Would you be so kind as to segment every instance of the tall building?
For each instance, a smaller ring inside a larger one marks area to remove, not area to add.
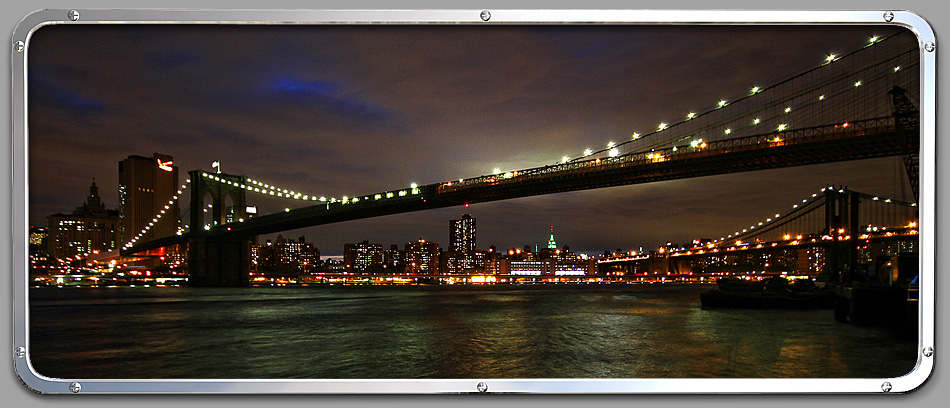
[[[554,228],[555,227],[551,226],[551,234],[549,239],[547,248],[552,249],[557,249],[557,245],[554,238]]]
[[[448,250],[453,251],[474,251],[476,248],[476,226],[475,219],[469,214],[464,214],[460,220],[450,220],[450,246]]]
[[[404,252],[400,250],[396,244],[391,244],[390,249],[384,250],[384,266],[389,269],[390,272],[396,273],[400,272],[404,265]]]
[[[474,251],[448,251],[444,252],[440,255],[441,271],[444,274],[454,275],[463,274],[481,274],[487,271],[490,258],[488,252],[476,250]]]
[[[49,224],[47,245],[49,253],[56,259],[60,259],[112,250],[118,247],[117,235],[119,227],[119,215],[117,210],[107,210],[100,200],[95,180],[89,188],[90,193],[83,205],[77,208],[70,214],[57,213],[48,217]]]
[[[357,243],[348,243],[344,245],[344,262],[347,272],[363,273],[374,272],[380,272],[383,265],[383,252],[381,244],[370,244],[367,240]]]
[[[428,242],[423,239],[413,242],[405,243],[405,271],[413,274],[434,275],[439,274],[440,258],[440,253],[441,249],[438,242]]]
[[[263,244],[252,244],[250,249],[251,255],[251,261],[250,270],[252,274],[257,273],[263,275],[286,277],[315,271],[320,264],[320,251],[310,243],[307,243],[305,237],[301,237],[296,241],[292,239],[286,239],[279,234],[275,241],[268,240]]]
[[[123,245],[144,230],[161,211],[165,210],[164,214],[137,242],[143,242],[156,238],[172,235],[177,232],[179,211],[177,202],[164,209],[175,195],[178,187],[178,167],[174,165],[172,156],[156,153],[149,157],[132,155],[118,163],[119,177],[119,215],[120,219],[119,240]]]

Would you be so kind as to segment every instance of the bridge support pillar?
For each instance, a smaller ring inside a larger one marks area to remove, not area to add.
[[[245,286],[249,285],[250,240],[245,238],[229,238],[198,236],[189,240],[189,286]]]

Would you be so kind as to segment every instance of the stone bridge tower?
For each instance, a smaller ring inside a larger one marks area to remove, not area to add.
[[[208,173],[198,170],[189,172],[191,183],[189,257],[189,286],[247,286],[249,278],[250,248],[252,237],[221,236],[217,234],[225,224],[247,218],[246,205],[246,190],[240,186],[246,185],[246,177],[242,175],[231,175],[223,173]]]

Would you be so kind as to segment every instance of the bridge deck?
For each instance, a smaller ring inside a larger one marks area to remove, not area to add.
[[[899,130],[893,117],[785,131],[708,142],[705,147],[680,146],[603,158],[576,161],[497,175],[487,175],[455,182],[447,182],[421,186],[403,195],[393,194],[393,198],[377,198],[375,194],[360,198],[358,202],[322,203],[285,212],[258,216],[245,221],[216,226],[202,235],[226,237],[246,237],[344,221],[423,210],[555,193],[758,170],[912,154],[918,154],[920,141],[918,128]],[[131,254],[154,248],[187,242],[190,234],[167,237],[135,245],[121,253]]]

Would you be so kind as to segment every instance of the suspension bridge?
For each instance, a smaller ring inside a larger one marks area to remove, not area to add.
[[[784,213],[774,213],[757,222],[717,238],[698,238],[685,245],[668,245],[650,253],[632,254],[617,254],[599,262],[602,271],[619,271],[629,275],[656,273],[679,275],[692,273],[698,267],[745,263],[744,267],[764,273],[770,259],[775,270],[797,272],[803,275],[817,275],[824,272],[828,280],[836,282],[847,277],[838,276],[845,271],[854,271],[856,265],[876,263],[875,257],[885,256],[889,263],[894,256],[911,253],[916,254],[918,211],[916,203],[862,193],[842,187],[828,186],[794,204]],[[916,276],[916,268],[906,267],[902,276],[908,280]]]
[[[872,37],[863,48],[841,55],[829,55],[820,65],[770,85],[755,86],[735,98],[719,100],[705,111],[685,113],[680,120],[658,123],[652,130],[623,136],[599,149],[587,149],[573,157],[564,157],[545,166],[495,172],[487,175],[338,198],[319,196],[283,189],[242,175],[190,170],[188,180],[149,225],[122,247],[122,255],[131,255],[158,248],[187,243],[190,283],[194,285],[246,285],[250,240],[257,235],[378,216],[556,193],[785,167],[894,156],[902,157],[915,201],[918,196],[918,155],[920,148],[919,112],[912,101],[919,100],[920,49],[916,38],[907,32],[884,38]],[[303,202],[305,206],[271,214],[247,214],[247,194],[259,194]],[[870,201],[858,192],[822,192],[823,208],[834,208],[839,220],[842,210],[867,214],[851,207]],[[187,219],[171,235],[159,236],[148,230],[163,217],[171,217],[187,190],[190,199]],[[823,226],[808,233],[826,232],[838,239],[840,230],[851,244],[864,222],[859,219],[833,222],[826,213]],[[765,231],[780,232],[763,224],[760,228],[746,228],[713,241],[714,246],[728,241],[741,242]],[[758,236],[759,242],[773,242],[768,237]],[[801,208],[819,208],[805,201]],[[818,214],[817,209],[798,214]]]

